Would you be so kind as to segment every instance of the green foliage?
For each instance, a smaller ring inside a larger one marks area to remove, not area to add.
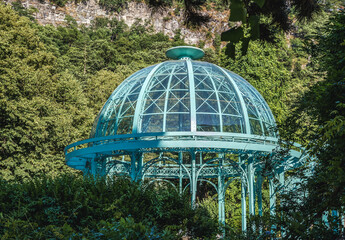
[[[33,18],[32,14],[39,11],[35,8],[31,7],[28,9],[24,7],[23,6],[21,2],[22,1],[16,0],[18,1],[12,2],[12,6],[13,10],[15,10],[20,16],[24,16],[29,18],[30,20],[34,21],[34,16]]]
[[[344,70],[345,48],[344,44],[345,36],[345,12],[341,10],[333,15],[320,31],[324,34],[317,36],[317,48],[313,52],[314,67],[326,74],[324,80],[317,83],[301,98],[291,116],[287,119],[285,127],[285,136],[290,136],[289,140],[300,139],[306,140],[308,152],[314,157],[311,164],[297,176],[304,180],[299,186],[286,194],[283,199],[281,208],[282,216],[274,221],[286,230],[286,236],[292,239],[300,238],[305,239],[336,239],[340,237],[342,224],[339,217],[331,215],[331,211],[336,210],[340,216],[344,214],[345,195],[344,188],[345,183],[344,140],[345,134],[344,127],[345,113],[344,103],[345,81]],[[324,220],[324,215],[328,213],[328,224]]]
[[[116,12],[121,12],[126,5],[127,3],[127,1],[123,0],[100,0],[99,3],[99,5],[107,10],[113,11]]]
[[[18,16],[11,8],[1,3],[0,8],[0,117],[1,126],[0,133],[0,174],[4,179],[22,181],[38,175],[56,176],[63,172],[69,172],[74,171],[64,164],[63,148],[73,142],[87,138],[91,128],[93,120],[113,90],[127,77],[134,72],[140,69],[165,60],[164,49],[183,43],[179,38],[170,42],[168,37],[160,33],[156,34],[149,32],[139,23],[130,29],[122,22],[116,20],[96,19],[91,28],[78,28],[74,20],[69,18],[67,27],[40,26],[26,18]]]
[[[86,136],[82,129],[86,119],[91,120],[87,106],[87,102],[81,87],[75,78],[66,71],[57,73],[54,68],[56,59],[45,47],[37,36],[37,31],[31,27],[31,23],[27,18],[19,17],[10,8],[0,4],[0,33],[1,37],[0,44],[0,77],[1,81],[0,94],[1,98],[0,102],[1,140],[0,155],[1,175],[7,179],[20,180],[41,174],[56,175],[61,171],[71,171],[65,166],[61,153],[65,145],[74,139]]]
[[[294,59],[298,59],[300,54],[294,53],[287,45],[284,39],[282,39],[278,44],[263,43],[258,41],[252,42],[247,53],[243,56],[238,50],[236,60],[228,59],[223,54],[221,61],[221,65],[237,73],[251,83],[264,97],[271,109],[278,123],[287,117],[297,96],[292,94],[296,92],[300,93],[306,90],[308,84],[309,85],[313,76],[307,69],[295,68]],[[242,46],[237,45],[237,50]]]
[[[311,197],[320,198],[321,201],[316,205],[321,208],[333,207],[338,209],[345,204],[344,191],[345,177],[345,158],[343,149],[345,148],[344,141],[345,132],[343,122],[345,118],[345,98],[344,94],[345,90],[345,66],[344,62],[345,56],[345,12],[342,10],[333,17],[327,25],[326,35],[320,37],[320,63],[322,69],[327,71],[327,76],[325,81],[319,83],[313,87],[303,100],[301,108],[306,111],[315,119],[316,123],[320,127],[311,134],[311,142],[310,149],[316,155],[318,164],[315,170],[315,179],[310,182],[310,186],[314,191],[311,192]],[[327,193],[324,198],[319,195],[320,192]],[[325,187],[313,188],[318,184]]]
[[[222,33],[222,40],[228,42],[226,54],[235,60],[234,45],[236,43],[242,43],[241,48],[242,54],[246,54],[249,44],[249,42],[258,39],[270,42],[274,41],[277,31],[288,32],[292,27],[292,22],[289,18],[289,12],[292,8],[298,20],[311,19],[314,13],[320,11],[320,3],[317,1],[288,1],[284,0],[280,1],[264,0],[256,0],[252,1],[240,0],[227,1],[230,5],[230,13],[229,22],[236,23],[240,22],[240,26],[233,27],[229,30]],[[249,34],[243,34],[243,29],[247,32]]]
[[[214,237],[218,230],[217,223],[204,211],[200,208],[196,210],[191,209],[188,196],[181,196],[162,187],[147,188],[142,192],[140,185],[124,178],[109,179],[99,178],[98,179],[77,177],[72,175],[62,175],[54,179],[50,178],[36,179],[20,184],[10,183],[1,179],[0,208],[0,234],[4,240],[15,237],[21,239],[26,239],[30,238],[39,239],[55,238],[60,239],[85,237],[89,239],[176,239],[184,235],[189,235],[193,237]]]

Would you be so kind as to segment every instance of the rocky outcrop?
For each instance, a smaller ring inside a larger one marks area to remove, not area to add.
[[[79,25],[84,25],[89,26],[94,19],[100,17],[111,18],[115,18],[119,20],[123,20],[129,27],[138,22],[148,27],[152,27],[155,32],[162,32],[172,38],[173,38],[178,30],[180,30],[181,35],[188,44],[199,44],[199,40],[205,42],[205,47],[212,47],[214,37],[227,29],[228,11],[222,12],[213,11],[213,10],[206,12],[212,18],[206,25],[191,29],[186,27],[184,23],[183,13],[179,12],[176,12],[174,8],[158,9],[153,9],[144,3],[138,2],[129,2],[126,8],[119,13],[107,11],[99,6],[96,0],[87,0],[77,4],[72,1],[68,3],[63,7],[58,7],[48,2],[44,2],[37,0],[23,0],[22,5],[27,8],[34,8],[38,11],[35,11],[34,16],[41,25],[51,24],[55,26],[60,25],[64,25],[66,22],[65,18],[68,15],[74,18]],[[5,2],[10,3],[16,0],[5,0]]]

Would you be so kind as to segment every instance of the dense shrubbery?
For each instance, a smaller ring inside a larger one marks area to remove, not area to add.
[[[195,237],[209,237],[216,236],[218,229],[216,220],[211,218],[204,209],[200,208],[194,210],[190,208],[189,196],[185,195],[181,196],[175,192],[168,191],[164,186],[154,186],[143,191],[139,184],[124,178],[109,179],[99,178],[98,179],[77,177],[73,175],[63,175],[54,179],[50,178],[36,179],[20,184],[8,182],[4,180],[0,180],[0,234],[5,239],[11,238],[24,239],[28,238],[39,239],[55,238],[59,239],[87,237],[89,239],[139,239],[140,237],[154,239],[177,239],[184,235]]]

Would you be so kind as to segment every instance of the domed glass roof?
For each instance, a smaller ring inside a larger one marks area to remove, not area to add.
[[[229,133],[246,134],[275,137],[274,129],[275,125],[274,118],[266,102],[256,89],[240,76],[232,72],[210,63],[192,60],[185,56],[182,60],[167,61],[141,70],[128,77],[111,95],[103,107],[95,121],[90,137],[100,137],[113,135],[167,132],[214,132],[227,134]]]

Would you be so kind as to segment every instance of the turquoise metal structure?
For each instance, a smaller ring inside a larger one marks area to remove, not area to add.
[[[134,181],[148,179],[150,183],[156,181],[168,182],[180,193],[189,189],[191,196],[191,204],[195,207],[198,185],[202,182],[207,183],[214,187],[218,194],[219,212],[219,221],[225,224],[225,190],[235,178],[241,181],[242,211],[242,230],[246,231],[246,206],[249,205],[249,214],[255,215],[255,200],[259,210],[258,214],[262,215],[262,197],[261,190],[264,176],[270,178],[270,201],[271,213],[274,214],[276,191],[284,185],[284,171],[293,168],[300,160],[303,152],[297,147],[282,160],[278,160],[270,174],[262,175],[262,156],[271,155],[279,145],[275,127],[275,120],[266,102],[256,89],[240,76],[223,68],[207,62],[195,61],[203,56],[204,52],[199,48],[182,46],[169,49],[166,54],[170,58],[175,59],[142,69],[129,77],[112,93],[95,120],[89,139],[73,143],[65,148],[66,161],[68,166],[81,170],[86,174],[101,175],[127,175]],[[274,178],[278,179],[281,184],[276,184]]]

